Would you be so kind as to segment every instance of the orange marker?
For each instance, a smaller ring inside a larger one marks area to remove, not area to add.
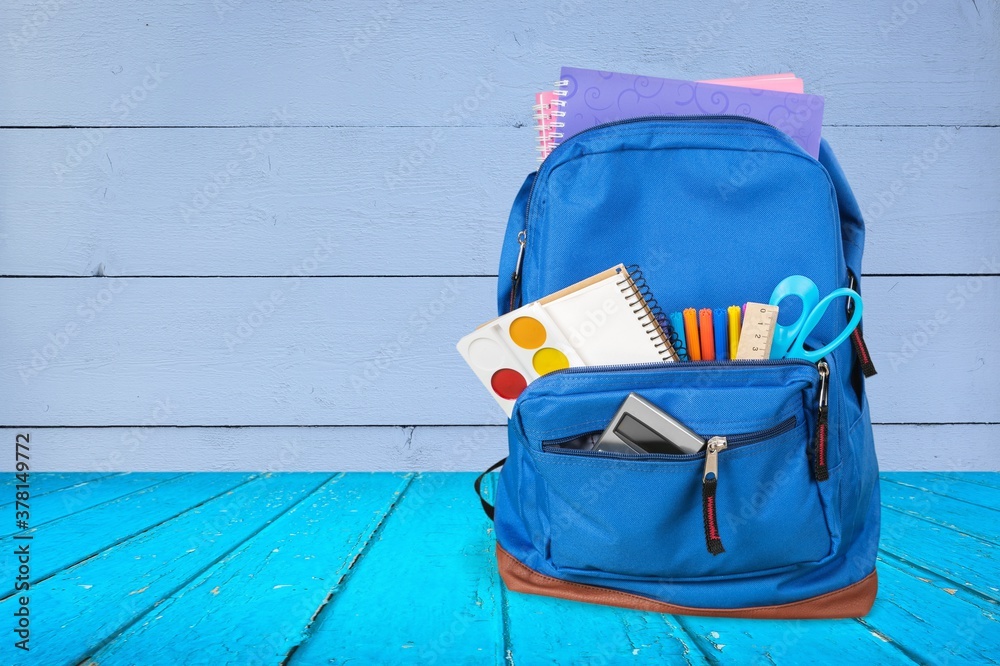
[[[689,360],[694,361],[702,360],[697,317],[697,311],[693,308],[686,308],[683,312],[685,335]]]
[[[713,327],[713,311],[707,307],[699,311],[700,347],[701,355],[701,359],[707,361],[715,361],[714,325]]]

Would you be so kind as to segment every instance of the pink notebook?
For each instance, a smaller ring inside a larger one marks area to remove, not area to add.
[[[555,126],[556,121],[553,112],[558,109],[559,96],[558,91],[544,91],[536,94],[536,103],[534,107],[534,115],[538,134],[537,141],[538,159],[540,163],[549,154],[562,135]]]
[[[565,135],[565,100],[566,90],[545,91],[536,95],[535,116],[538,133],[537,146],[539,162],[543,161]],[[804,82],[792,72],[700,81],[698,83],[705,83],[778,92],[800,94],[804,93]]]

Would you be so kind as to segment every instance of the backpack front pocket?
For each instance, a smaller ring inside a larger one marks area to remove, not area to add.
[[[819,375],[815,365],[796,361],[662,364],[630,370],[590,370],[554,376],[528,392],[515,409],[515,425],[537,471],[544,533],[536,535],[535,543],[556,570],[580,576],[682,579],[754,574],[822,559],[831,553],[832,540],[822,491],[811,464],[812,445],[818,421]],[[686,455],[605,453],[592,447],[626,396],[634,391],[679,420],[709,441],[704,451]]]

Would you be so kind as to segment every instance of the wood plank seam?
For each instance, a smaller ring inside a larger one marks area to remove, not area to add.
[[[916,664],[924,665],[926,662],[922,656],[895,640],[890,636],[885,634],[863,618],[855,618],[854,621],[895,649],[907,659]]]
[[[964,477],[959,479],[960,482],[974,484],[980,486],[992,488],[1000,488],[1000,485],[982,482],[976,479],[972,478],[966,478]],[[936,473],[934,475],[945,479],[949,478],[946,473]]]
[[[894,570],[898,573],[918,580],[922,584],[944,583],[948,587],[947,591],[951,598],[960,600],[974,611],[990,621],[996,622],[995,611],[996,601],[991,599],[980,599],[965,586],[960,584],[950,587],[955,584],[952,579],[938,572],[907,562],[901,562],[894,560],[886,560],[880,557],[879,564]],[[891,626],[879,628],[873,614],[863,618],[855,618],[855,621],[885,637],[891,645],[904,652],[908,657],[921,664],[937,663],[936,655],[923,655],[914,650],[904,641],[894,637],[892,629],[905,629],[894,622]],[[921,609],[901,606],[895,599],[886,594],[882,594],[876,603],[889,604],[897,607],[908,616],[920,617],[916,615]],[[969,636],[960,636],[965,640],[970,640]],[[917,576],[916,572],[924,573],[924,576]],[[947,649],[946,643],[941,649]],[[950,653],[948,657],[955,658]]]
[[[924,488],[903,482],[895,479],[882,477],[881,481],[923,493],[929,493],[939,497],[946,498],[950,500],[992,511],[1000,511],[1000,508],[985,504],[981,504],[958,497],[941,493],[931,488]]]
[[[234,489],[261,478],[261,475],[253,475],[247,479],[204,500],[188,507],[151,526],[119,538],[95,551],[91,552],[68,564],[58,571],[54,571],[32,581],[32,585],[36,585],[54,576],[60,572],[77,565],[93,557],[104,550],[120,545],[137,536],[150,531],[164,524],[193,509],[198,508],[211,501],[224,495]],[[16,592],[12,592],[0,597],[0,602],[15,596]],[[149,492],[147,488],[136,492]]]
[[[393,513],[411,486],[416,475],[411,473],[406,476],[406,482],[395,499],[388,507],[366,541],[340,577],[331,586],[325,598],[315,610],[306,625],[302,630],[303,639],[291,647],[280,663],[283,666],[289,664],[297,650],[303,645],[307,643],[312,636],[312,629],[324,611],[331,606],[337,592],[347,584],[354,568],[367,553],[370,546],[381,534],[388,519]]]
[[[97,662],[93,661],[93,656],[115,640],[147,615],[151,610],[187,587],[193,582],[198,579],[229,555],[296,506],[312,497],[317,490],[334,479],[342,477],[345,473],[339,473],[324,478],[311,490],[298,500],[290,503],[228,550],[221,553],[215,558],[171,589],[157,600],[151,602],[147,608],[141,610],[134,615],[131,620],[125,623],[116,631],[90,647],[85,658],[81,660],[80,665],[98,666]],[[258,475],[235,487],[265,479],[267,475]],[[204,504],[214,497],[190,508]],[[221,493],[215,497],[221,497],[225,493]],[[232,489],[227,489],[226,494]]]
[[[926,575],[933,576],[945,582],[954,589],[963,591],[970,596],[978,599],[988,605],[994,606],[998,604],[998,600],[970,585],[954,579],[952,576],[941,571],[935,570],[916,562],[911,561],[902,555],[880,548],[879,553],[899,566],[895,568],[905,571],[904,567]]]
[[[692,645],[707,662],[714,665],[722,663],[718,655],[712,653],[706,643],[706,637],[693,627],[690,620],[683,616],[667,615],[683,632],[685,636],[689,639],[690,645],[681,642],[688,652]],[[692,663],[685,653],[685,659],[688,664]]]
[[[508,666],[515,666],[513,655],[509,606],[509,593],[506,586],[498,576],[496,582],[498,588],[501,628],[502,652],[504,664]],[[486,492],[486,499],[495,503],[499,473],[490,473],[482,485]],[[495,529],[493,521],[489,520],[485,523],[487,538],[494,538]]]
[[[93,478],[62,488],[56,488],[46,491],[38,493],[32,493],[32,499],[36,499],[53,493],[58,492],[75,489],[86,484],[116,476],[120,476],[130,472],[114,472]],[[0,504],[0,511],[5,510],[15,503],[14,501]]]
[[[927,515],[910,513],[894,507],[883,504],[881,509],[892,511],[896,513],[954,531],[966,537],[989,544],[995,547],[1000,546],[998,542],[985,537],[985,536],[967,531],[949,523],[937,520]]]
[[[113,502],[115,502],[139,492],[147,492],[165,483],[193,474],[195,472],[189,472],[168,476],[171,473],[165,473],[165,478],[150,485],[116,497],[110,498],[102,502],[73,511],[45,521],[34,524],[31,527],[40,527],[62,519],[88,510],[97,508]]]

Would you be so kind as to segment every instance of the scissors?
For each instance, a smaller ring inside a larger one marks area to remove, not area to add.
[[[781,281],[773,291],[769,304],[778,306],[788,296],[797,296],[802,302],[802,313],[793,324],[785,326],[777,324],[774,331],[770,358],[797,358],[817,362],[846,340],[860,323],[863,307],[863,303],[859,293],[850,288],[838,288],[820,300],[818,287],[810,278],[800,275],[792,275]],[[817,350],[805,349],[804,344],[824,315],[831,302],[840,297],[852,298],[854,304],[852,316],[847,325],[833,341]]]

